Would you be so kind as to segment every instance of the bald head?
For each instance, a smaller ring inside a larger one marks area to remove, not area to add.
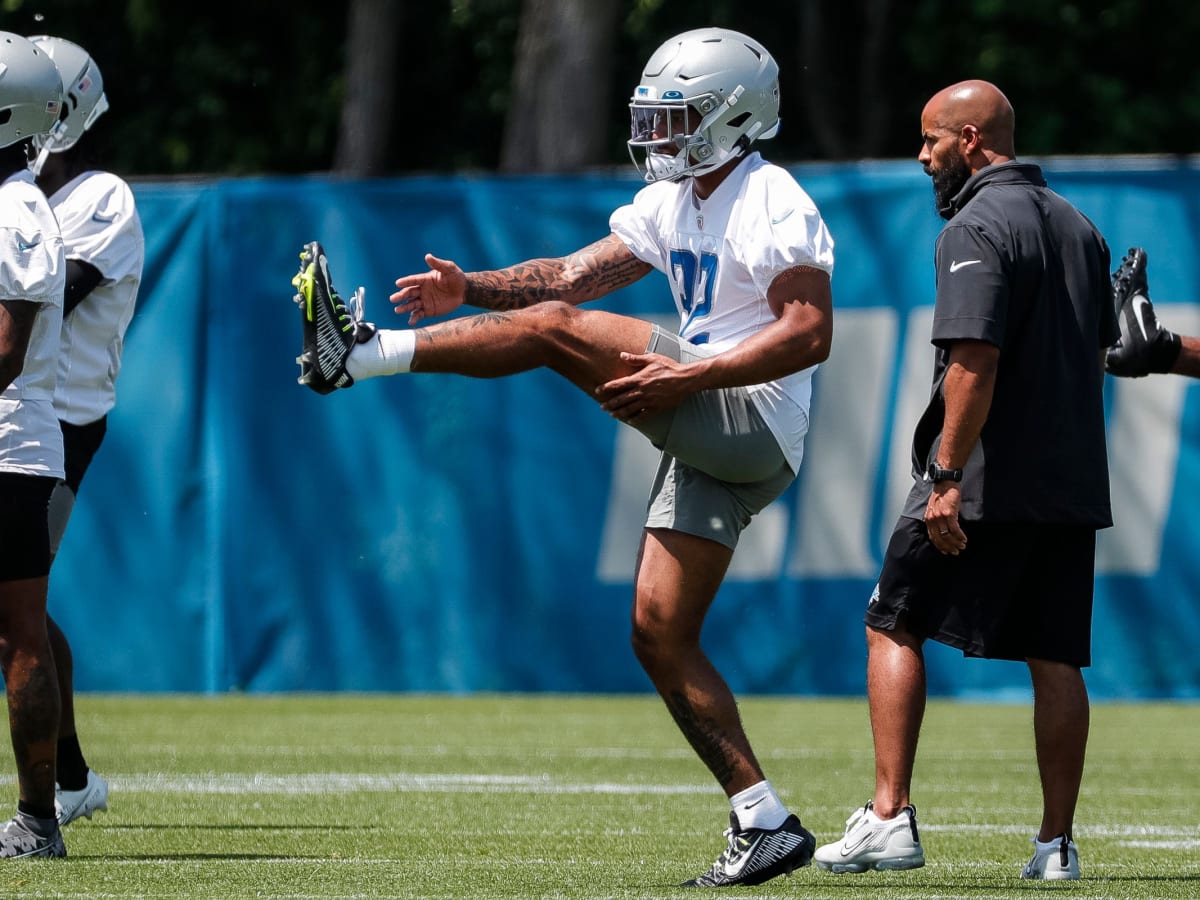
[[[918,160],[932,180],[937,208],[942,217],[951,218],[957,208],[955,199],[970,177],[984,168],[1014,160],[1014,112],[1007,99],[998,88],[986,81],[971,80],[957,83],[941,90],[928,101],[921,116],[922,144]]]
[[[936,93],[928,102],[922,114],[922,130],[944,133],[961,133],[966,126],[978,132],[978,151],[988,159],[983,165],[1007,161],[1015,158],[1014,135],[1014,111],[1006,96],[994,85],[984,80],[968,80],[951,85]]]

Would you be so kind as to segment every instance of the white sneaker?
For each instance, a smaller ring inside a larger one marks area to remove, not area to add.
[[[100,776],[89,769],[85,788],[75,791],[68,791],[57,788],[55,804],[57,818],[60,826],[64,826],[82,816],[90,819],[96,810],[107,811],[108,783]]]
[[[1076,880],[1080,878],[1080,873],[1077,846],[1063,834],[1045,843],[1038,841],[1035,835],[1031,840],[1035,847],[1034,857],[1026,864],[1021,873],[1022,879],[1061,880]]]
[[[885,870],[906,870],[924,866],[925,860],[917,828],[915,807],[907,806],[891,819],[882,820],[873,812],[873,801],[869,801],[862,809],[858,810],[847,820],[845,834],[840,841],[822,846],[815,853],[814,860],[819,868],[836,874],[865,872],[870,869]]]
[[[60,858],[68,856],[60,828],[53,820],[40,819],[18,812],[12,819],[0,825],[0,858],[17,858],[40,857]]]

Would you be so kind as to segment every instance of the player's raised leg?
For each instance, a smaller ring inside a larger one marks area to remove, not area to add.
[[[293,279],[302,313],[304,348],[297,361],[301,366],[300,382],[323,394],[352,385],[362,378],[410,372],[450,373],[479,378],[500,377],[543,367],[556,371],[591,395],[598,385],[635,370],[621,359],[621,353],[644,353],[654,328],[646,321],[595,310],[584,310],[566,302],[550,300],[512,311],[486,311],[414,329],[382,330],[362,319],[361,288],[349,304],[341,299],[332,283],[327,256],[319,242],[311,242],[302,250],[300,271]]]

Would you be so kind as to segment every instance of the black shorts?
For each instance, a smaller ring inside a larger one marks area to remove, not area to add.
[[[60,421],[60,427],[63,435],[64,453],[65,482],[71,489],[73,494],[77,495],[84,476],[106,433],[107,416],[103,416],[98,420],[82,426]]]
[[[958,556],[942,555],[931,543],[923,520],[900,518],[886,552],[880,578],[863,619],[868,626],[892,631],[900,618],[904,628],[920,638],[930,638],[961,650],[965,656],[1020,661],[1035,659],[1061,662],[1081,667],[1090,665],[1091,624],[1095,562],[1095,529],[1090,526],[961,523],[969,544]]]
[[[0,472],[0,509],[4,510],[0,518],[0,581],[12,581],[47,576],[50,569],[50,556],[48,518],[48,502],[58,479],[6,472]]]

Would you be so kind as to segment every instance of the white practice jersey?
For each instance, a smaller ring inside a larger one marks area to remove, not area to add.
[[[57,220],[40,189],[17,175],[0,184],[0,299],[38,304],[39,310],[34,323],[21,374],[0,394],[0,471],[59,478],[64,476],[62,436],[53,402],[57,374],[63,298],[65,290],[65,256]]]
[[[132,193],[127,183],[114,174],[102,171],[88,171],[71,180],[48,198],[60,224],[67,259],[89,263],[102,274],[99,284],[63,319],[55,405],[60,419],[75,425],[87,425],[107,414],[115,404],[115,381],[120,370],[125,333],[133,315],[142,276],[145,254],[144,235]]]
[[[777,320],[765,299],[771,282],[782,272],[802,264],[832,274],[834,262],[832,238],[813,201],[789,173],[752,152],[704,201],[695,199],[690,180],[652,183],[638,192],[631,204],[615,210],[609,225],[638,258],[664,272],[669,279],[680,318],[679,335],[694,344],[710,348],[714,354],[730,348]],[[791,468],[797,472],[802,457],[811,395],[813,366],[777,380],[747,387],[756,407],[780,445]]]

